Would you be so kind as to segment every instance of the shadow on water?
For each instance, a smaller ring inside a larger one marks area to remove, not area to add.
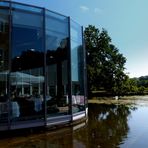
[[[29,134],[18,136],[17,137],[1,139],[0,142],[0,147],[7,148],[5,147],[18,148],[71,148],[113,148],[118,147],[127,136],[129,130],[128,123],[128,116],[130,115],[131,111],[136,109],[135,107],[131,107],[123,105],[117,105],[93,104],[89,104],[89,118],[87,123],[81,123],[81,124],[74,127],[70,127],[58,130],[52,131],[45,131],[41,133],[34,133],[30,135]]]
[[[123,105],[113,105],[99,104],[101,105],[95,104],[90,104],[89,107],[89,120],[88,124],[90,127],[88,130],[89,147],[93,147],[112,148],[118,147],[122,142],[125,137],[126,139],[129,130],[128,123],[128,117],[131,113],[131,111],[136,109],[136,107],[129,106]]]
[[[83,146],[87,148],[114,148],[118,147],[127,136],[129,130],[128,123],[128,117],[131,113],[132,110],[136,110],[136,107],[121,105],[115,105],[97,104],[89,104],[89,117],[88,124],[86,128],[82,128],[78,131],[74,132],[74,137],[77,141],[81,141],[82,144],[83,142]]]

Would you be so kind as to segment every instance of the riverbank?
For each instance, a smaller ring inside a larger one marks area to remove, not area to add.
[[[119,104],[117,105],[122,104],[128,104],[126,105],[131,104],[139,104],[143,103],[148,105],[148,95],[144,96],[126,96],[120,97],[117,99],[114,97],[93,97],[93,98],[88,100],[88,103],[92,103],[103,104]]]

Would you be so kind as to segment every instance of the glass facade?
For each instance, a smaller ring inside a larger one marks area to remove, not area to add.
[[[16,120],[30,120],[38,118],[43,118],[44,116],[44,106],[42,105],[43,99],[44,74],[43,69],[44,71],[44,57],[43,34],[43,13],[42,9],[37,9],[37,11],[29,11],[24,10],[15,8],[15,5],[13,10],[12,11],[12,26],[11,61],[11,67],[10,80],[11,100],[12,108],[11,116],[12,122],[16,122]]]
[[[8,125],[8,110],[9,106],[8,99],[8,75],[10,70],[9,69],[9,9],[6,8],[0,5],[0,124]]]
[[[53,125],[65,122],[70,122],[75,119],[72,118],[74,114],[79,113],[85,117],[86,115],[85,97],[84,76],[84,61],[85,61],[83,44],[82,27],[75,23],[70,18],[50,11],[43,8],[35,7],[13,2],[0,2],[0,131],[2,126],[5,126],[9,129],[13,129],[45,125]]]
[[[46,29],[46,60],[47,80],[47,90],[46,94],[47,98],[47,113],[48,117],[53,116],[61,115],[64,114],[64,115],[69,113],[68,83],[68,65],[67,67],[68,61],[68,51],[69,33],[68,35],[69,29],[68,22],[68,18],[64,16],[59,16],[59,15],[49,11],[46,11],[45,15],[46,17],[45,23]]]
[[[84,54],[82,38],[82,27],[81,27],[76,23],[73,21],[71,21],[71,71],[72,79],[71,77],[72,85],[72,111],[73,113],[80,112],[85,110],[85,104],[84,83]]]

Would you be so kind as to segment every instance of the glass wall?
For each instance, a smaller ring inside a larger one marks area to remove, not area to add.
[[[72,118],[72,113],[80,112],[85,110],[84,75],[84,51],[82,45],[82,29],[79,25],[72,21],[68,17],[49,11],[45,9],[21,4],[13,2],[0,2],[0,125],[5,125],[11,128],[16,128],[19,123],[23,127],[24,123],[28,123],[28,127],[30,122],[34,123],[41,120],[42,125],[47,121],[51,121],[54,123],[56,119],[62,123],[65,119],[68,123]]]
[[[9,56],[9,10],[1,6],[0,7],[0,124],[3,124],[8,123],[8,82],[9,66],[8,67],[9,60],[8,62]]]
[[[39,9],[15,4],[11,6],[13,7],[12,14],[12,49],[11,53],[12,57],[11,62],[12,63],[11,68],[10,80],[11,96],[11,116],[12,122],[19,121],[28,120],[39,119],[44,117],[44,101],[43,97],[44,89],[44,48],[43,43],[44,39],[43,24],[43,14],[42,9]]]
[[[69,101],[68,94],[69,90],[68,85],[68,44],[69,40],[68,35],[68,18],[51,12],[50,11],[46,11],[46,25],[45,23],[46,29],[46,60],[47,80],[47,92],[46,96],[47,112],[47,117],[63,115],[67,115],[69,112]]]
[[[82,28],[76,23],[72,21],[71,22],[71,66],[72,84],[72,112],[75,113],[86,110],[85,109],[84,88],[84,52],[82,44]]]

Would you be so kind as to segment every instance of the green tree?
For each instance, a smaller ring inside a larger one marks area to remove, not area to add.
[[[104,29],[100,30],[94,26],[90,25],[86,27],[84,32],[85,42],[87,54],[87,65],[88,85],[88,89],[90,93],[93,90],[98,90],[102,88],[105,90],[110,91],[113,93],[118,94],[122,92],[121,89],[123,85],[127,78],[126,74],[124,72],[125,68],[124,66],[126,62],[126,59],[119,51],[111,42],[111,38],[109,37],[108,32]]]

